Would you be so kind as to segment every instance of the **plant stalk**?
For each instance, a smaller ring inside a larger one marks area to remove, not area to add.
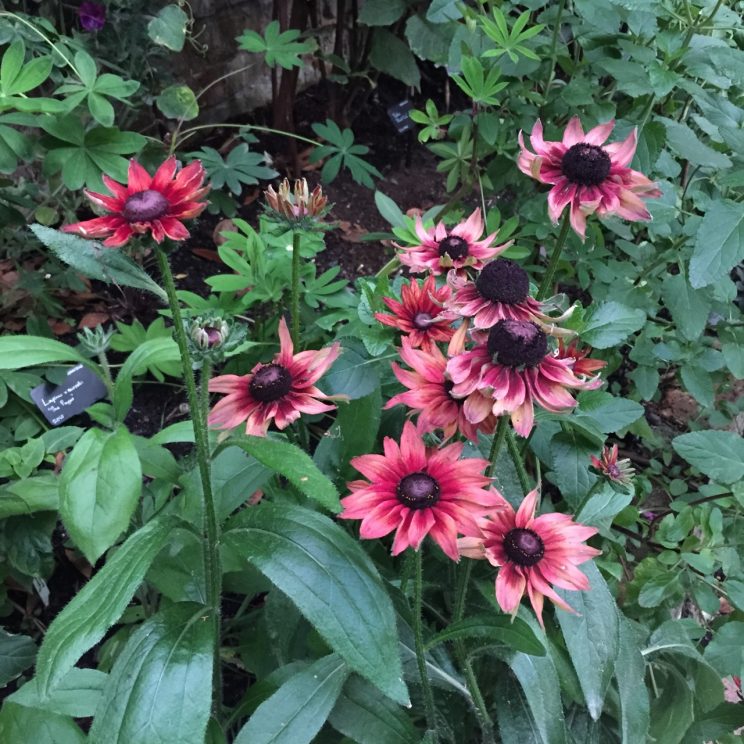
[[[565,8],[566,0],[560,0],[552,36],[550,54],[550,64],[549,71],[543,92],[543,105],[547,102],[548,95],[553,82],[557,57],[557,47],[560,30],[562,16]]]
[[[567,237],[570,226],[570,204],[565,210],[559,235],[552,254],[547,268],[539,288],[536,299],[542,300],[551,294],[553,280]]]
[[[508,430],[506,437],[507,448],[514,464],[523,494],[526,495],[531,489],[530,479],[525,468],[521,453],[516,441],[513,431]]]
[[[497,458],[502,447],[508,430],[509,420],[507,416],[503,415],[499,418],[496,431],[493,438],[491,449],[489,455],[489,465],[486,472],[487,477],[492,477],[495,471]]]
[[[300,286],[300,248],[301,236],[298,230],[293,233],[292,256],[291,279],[291,334],[293,343],[295,350],[295,354],[299,350],[300,342],[300,304],[299,300]]]
[[[220,627],[221,569],[219,555],[219,524],[211,486],[208,431],[201,407],[174,280],[166,252],[161,246],[155,245],[155,251],[168,299],[174,325],[174,334],[180,353],[188,402],[194,429],[196,454],[203,494],[203,528],[204,532],[203,557],[206,585],[206,604],[210,608],[214,634],[213,707],[218,710],[221,706],[220,643]]]
[[[427,671],[423,638],[422,613],[423,580],[422,557],[422,549],[414,551],[415,560],[414,573],[414,598],[413,619],[416,657],[421,680],[427,726],[431,741],[435,744],[439,741],[436,722],[436,717],[433,694]]]

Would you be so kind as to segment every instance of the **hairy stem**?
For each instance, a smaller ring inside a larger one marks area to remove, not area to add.
[[[426,666],[422,621],[422,600],[423,590],[422,549],[415,551],[413,626],[415,641],[415,648],[417,661],[422,687],[427,725],[430,740],[435,744],[439,741],[436,723],[436,717],[433,694]]]
[[[300,292],[300,248],[301,236],[299,231],[294,231],[293,236],[292,261],[291,282],[291,334],[293,343],[295,348],[295,352],[299,351],[300,341],[300,304],[299,300]]]
[[[537,299],[542,300],[551,294],[554,276],[565,244],[570,226],[570,208],[567,207],[564,214],[559,235],[551,256],[548,266],[544,275],[537,294]]]
[[[554,77],[555,69],[557,58],[557,47],[560,30],[562,16],[565,6],[566,0],[560,0],[557,14],[553,30],[550,53],[550,63],[548,75],[543,90],[543,105],[547,100]]]
[[[523,494],[527,494],[531,489],[530,479],[526,470],[519,447],[517,444],[513,431],[508,430],[506,436],[507,448],[514,464]]]

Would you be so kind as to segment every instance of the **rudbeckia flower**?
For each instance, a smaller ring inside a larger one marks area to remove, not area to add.
[[[450,299],[445,302],[445,307],[458,316],[472,320],[474,329],[488,329],[501,320],[529,320],[552,324],[566,319],[573,312],[573,308],[560,316],[552,317],[546,313],[550,305],[538,301],[529,296],[529,277],[525,270],[515,262],[509,259],[499,258],[486,264],[476,277],[474,281],[454,271],[449,272],[447,281],[454,291]]]
[[[578,378],[573,371],[573,359],[560,359],[548,351],[547,334],[536,324],[530,321],[502,320],[491,328],[485,341],[449,360],[446,370],[455,384],[451,393],[458,397],[466,397],[478,390],[484,395],[465,411],[469,420],[475,425],[491,414],[498,416],[508,412],[516,432],[526,438],[534,425],[534,402],[551,412],[566,412],[577,404],[567,388],[592,389],[602,385],[599,377],[588,380]]]
[[[634,156],[637,145],[637,131],[633,130],[624,141],[605,144],[615,125],[614,119],[596,127],[585,134],[578,117],[573,117],[568,123],[561,142],[544,141],[542,122],[537,120],[529,138],[535,153],[526,148],[522,132],[518,136],[521,152],[518,158],[518,166],[522,172],[543,183],[552,185],[548,198],[548,210],[551,220],[556,224],[565,208],[569,205],[571,226],[581,239],[585,240],[586,218],[589,214],[607,215],[614,214],[631,221],[647,221],[652,218],[642,199],[661,197],[661,191],[645,175],[628,167]]]
[[[414,272],[430,272],[434,275],[439,275],[452,268],[461,269],[467,267],[482,268],[484,262],[500,254],[510,246],[513,241],[495,246],[490,245],[498,233],[493,233],[480,240],[484,229],[484,224],[479,207],[467,219],[448,231],[443,222],[439,222],[435,227],[425,228],[420,216],[416,217],[415,230],[421,244],[413,246],[398,246],[403,251],[399,256],[401,263],[406,265]]]
[[[588,356],[592,351],[591,347],[579,348],[579,343],[577,339],[573,339],[567,346],[563,339],[558,339],[558,345],[557,358],[562,359],[573,359],[573,365],[572,370],[576,376],[589,376],[607,366],[607,362],[603,360],[589,358]]]
[[[591,459],[593,468],[602,474],[611,481],[623,485],[631,484],[635,472],[630,462],[627,458],[623,459],[618,459],[619,449],[617,443],[611,447],[605,446],[602,451],[599,459],[592,454]]]
[[[465,399],[454,398],[450,393],[454,384],[446,375],[447,360],[436,345],[427,351],[414,349],[404,341],[399,353],[402,360],[413,369],[405,370],[395,363],[391,365],[395,376],[408,390],[391,398],[385,406],[386,409],[402,403],[418,413],[417,428],[422,433],[430,432],[441,429],[447,439],[459,432],[468,439],[477,442],[477,433],[492,434],[496,425],[496,416],[490,415],[476,424],[471,423],[466,416],[466,408],[482,395],[478,390]]]
[[[348,484],[351,494],[340,501],[345,510],[339,516],[344,519],[361,519],[360,536],[364,539],[379,538],[395,531],[392,554],[397,555],[410,546],[417,551],[428,533],[451,560],[458,561],[457,533],[475,537],[480,534],[475,518],[499,507],[495,494],[483,489],[491,480],[482,473],[488,465],[488,460],[477,458],[459,459],[464,445],[458,442],[441,448],[427,448],[411,422],[405,422],[400,444],[388,437],[383,438],[384,454],[370,454],[353,458],[350,464],[368,480],[357,480]]]
[[[437,342],[448,342],[454,334],[450,318],[440,317],[443,310],[442,304],[449,298],[451,289],[446,285],[437,288],[434,276],[429,276],[421,285],[416,279],[401,288],[401,302],[383,296],[383,301],[394,314],[375,313],[376,319],[383,324],[396,328],[404,333],[411,346],[429,349]]]
[[[180,242],[190,236],[181,220],[197,217],[207,206],[207,201],[199,201],[209,192],[209,186],[203,186],[205,172],[200,161],[194,161],[179,171],[176,157],[170,157],[161,164],[153,177],[135,160],[130,160],[127,186],[122,185],[105,175],[101,177],[111,196],[85,190],[86,197],[94,204],[110,213],[104,216],[64,226],[62,232],[76,233],[86,238],[106,238],[102,245],[109,247],[119,247],[127,243],[133,235],[151,232],[153,239],[160,244],[166,237]]]
[[[272,421],[276,424],[278,429],[284,429],[300,417],[302,413],[315,414],[334,410],[336,406],[322,402],[328,398],[314,385],[338,357],[341,346],[337,343],[318,351],[305,351],[294,355],[292,341],[284,318],[279,321],[280,350],[271,363],[255,365],[249,374],[242,376],[230,374],[214,377],[209,382],[209,391],[228,394],[214,405],[208,417],[208,423],[215,428],[232,429],[245,421],[247,435],[265,436]]]
[[[597,529],[576,523],[567,514],[551,513],[535,517],[538,495],[537,490],[532,490],[524,499],[516,512],[507,501],[498,495],[500,509],[487,517],[478,520],[481,531],[480,537],[465,537],[458,540],[460,555],[470,558],[485,558],[499,569],[495,583],[496,600],[503,611],[514,616],[526,591],[540,624],[544,626],[542,614],[545,596],[561,608],[569,612],[575,612],[553,589],[551,585],[568,590],[585,590],[589,588],[589,580],[576,566],[600,554],[600,551],[585,545],[584,541],[595,534]]]

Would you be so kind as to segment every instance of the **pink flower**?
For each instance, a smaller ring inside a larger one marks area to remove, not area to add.
[[[272,419],[279,429],[284,429],[300,417],[301,413],[315,414],[334,410],[335,406],[320,402],[328,398],[314,385],[338,357],[341,346],[337,343],[318,351],[305,351],[293,355],[293,344],[284,318],[279,323],[280,351],[269,364],[256,364],[248,375],[240,376],[231,374],[214,377],[209,381],[209,391],[228,394],[213,406],[208,419],[209,425],[221,429],[231,429],[246,421],[246,434],[265,437]]]
[[[569,515],[557,513],[545,514],[535,517],[538,495],[537,490],[533,490],[525,497],[516,513],[509,503],[499,495],[500,510],[478,521],[481,531],[480,537],[465,537],[458,540],[459,554],[471,558],[485,558],[494,566],[499,567],[495,585],[496,599],[502,610],[514,616],[526,591],[539,622],[544,627],[542,614],[545,596],[566,611],[575,612],[553,589],[550,584],[566,590],[585,590],[589,588],[589,580],[576,566],[600,554],[599,550],[583,545],[584,541],[595,534],[598,530],[574,522]]]
[[[441,221],[433,228],[425,228],[420,216],[416,217],[415,229],[421,244],[413,246],[398,246],[404,251],[399,256],[401,262],[409,267],[414,272],[428,271],[435,275],[440,275],[450,268],[461,269],[465,267],[482,268],[483,262],[500,254],[510,246],[513,241],[497,246],[491,246],[496,234],[495,232],[479,241],[484,229],[484,224],[479,207],[470,216],[466,221],[459,224],[449,231]]]
[[[383,324],[396,328],[403,332],[411,346],[430,349],[438,342],[448,342],[454,334],[450,319],[440,317],[443,303],[449,298],[451,289],[445,285],[437,290],[435,277],[431,275],[421,284],[416,279],[401,288],[401,302],[384,296],[383,301],[395,314],[375,313],[376,319]]]
[[[384,455],[370,454],[351,459],[351,464],[368,479],[349,482],[350,495],[341,500],[344,510],[339,516],[344,519],[361,519],[360,538],[375,539],[396,531],[391,553],[396,556],[408,547],[418,550],[426,535],[430,535],[451,560],[458,561],[457,533],[474,536],[480,535],[476,518],[500,507],[494,494],[484,489],[490,481],[483,473],[489,462],[479,458],[459,459],[464,445],[458,442],[441,448],[426,448],[419,433],[411,422],[405,422],[400,445],[388,437],[383,438]]]
[[[194,161],[179,171],[176,157],[170,157],[161,164],[153,177],[135,160],[130,160],[127,186],[121,185],[104,174],[101,178],[113,197],[85,190],[86,195],[90,201],[108,211],[108,215],[68,225],[62,227],[63,232],[76,233],[86,238],[106,238],[103,245],[109,247],[119,247],[127,243],[132,236],[150,231],[154,240],[160,244],[166,237],[180,242],[190,236],[181,220],[197,217],[206,208],[207,202],[198,201],[208,193],[210,186],[202,186],[205,173],[200,161]]]
[[[445,302],[446,309],[463,318],[472,318],[474,329],[487,329],[504,319],[543,322],[550,324],[563,320],[573,313],[573,307],[559,317],[552,317],[546,313],[550,306],[546,303],[542,303],[529,296],[529,276],[515,261],[499,258],[486,264],[473,281],[453,270],[449,272],[447,281],[454,291],[450,299]]]
[[[410,390],[392,397],[385,406],[386,409],[402,403],[418,413],[417,428],[421,434],[439,429],[443,430],[445,438],[449,438],[459,431],[462,435],[473,441],[477,441],[477,434],[479,430],[486,434],[492,434],[496,425],[496,417],[491,414],[477,424],[470,423],[465,413],[466,408],[482,395],[478,390],[465,399],[454,398],[450,392],[454,384],[446,375],[447,360],[436,345],[427,351],[414,349],[404,341],[399,355],[414,371],[405,370],[395,363],[391,364],[393,371],[399,381]]]
[[[591,347],[579,348],[579,343],[577,339],[572,340],[570,344],[566,345],[562,339],[558,339],[558,345],[557,358],[562,359],[573,359],[573,371],[576,376],[590,376],[595,372],[602,369],[607,365],[606,361],[602,360],[587,358],[592,351]]]
[[[477,390],[483,394],[482,401],[466,410],[466,414],[471,423],[477,424],[491,414],[498,416],[508,412],[516,432],[522,436],[528,436],[534,424],[534,402],[552,412],[566,412],[577,404],[567,388],[592,389],[602,384],[599,378],[588,380],[579,379],[572,370],[573,359],[559,359],[548,351],[547,334],[531,321],[501,320],[490,329],[487,340],[449,360],[447,370],[455,384],[451,393],[457,397],[469,396]]]
[[[543,183],[553,185],[548,195],[548,210],[551,220],[556,224],[566,206],[570,204],[570,222],[575,232],[585,240],[586,216],[595,212],[599,215],[615,214],[630,221],[650,220],[651,216],[643,202],[643,198],[658,198],[662,192],[643,174],[629,168],[637,147],[637,129],[623,141],[604,145],[615,124],[613,120],[595,127],[585,135],[578,117],[573,117],[568,123],[561,142],[544,141],[541,120],[537,120],[529,137],[535,154],[527,150],[521,130],[518,138],[521,151],[518,160],[518,166],[522,172]]]
[[[624,485],[631,483],[634,475],[634,470],[628,459],[618,459],[619,450],[617,443],[611,447],[605,446],[602,451],[600,458],[594,456],[590,456],[593,467],[611,481],[617,483]]]

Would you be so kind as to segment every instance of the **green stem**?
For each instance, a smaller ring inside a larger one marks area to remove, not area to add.
[[[291,331],[292,339],[295,349],[295,353],[299,352],[300,340],[300,304],[299,300],[300,290],[300,246],[301,236],[299,232],[295,231],[293,235],[292,263],[291,278]]]
[[[212,369],[211,361],[204,360],[202,365],[200,377],[200,402],[201,406],[200,410],[203,424],[206,428],[210,405],[210,399],[208,387]]]
[[[507,416],[501,416],[498,421],[498,425],[493,438],[491,449],[489,455],[489,465],[486,474],[488,477],[492,477],[496,467],[496,462],[501,448],[505,440],[509,424],[509,420]]]
[[[570,209],[567,207],[564,214],[559,235],[551,256],[549,264],[544,275],[538,291],[536,299],[542,300],[549,296],[552,290],[553,278],[555,274],[568,233],[570,226]]]
[[[560,0],[552,36],[550,54],[550,65],[548,74],[543,93],[543,104],[547,103],[547,99],[554,77],[555,69],[557,58],[557,46],[560,30],[562,16],[565,6],[566,0]]]
[[[530,479],[526,471],[522,457],[514,435],[513,431],[509,430],[506,437],[507,448],[514,464],[523,494],[527,494],[531,489]]]
[[[111,372],[111,368],[105,351],[100,351],[98,354],[99,363],[104,375],[104,379],[109,395],[109,400],[113,400],[114,382]]]
[[[389,276],[400,264],[400,262],[397,255],[391,259],[375,274],[375,278],[381,278]]]
[[[221,570],[219,556],[219,526],[216,509],[211,487],[210,466],[210,456],[208,434],[201,407],[174,280],[166,252],[161,246],[156,245],[155,250],[173,318],[175,339],[178,346],[182,363],[188,402],[194,429],[196,453],[203,494],[204,530],[203,557],[206,585],[206,604],[211,610],[211,619],[214,635],[213,707],[220,709],[221,684],[220,665],[220,624]]]
[[[425,653],[423,638],[422,617],[423,576],[422,561],[422,550],[420,549],[415,552],[413,627],[415,639],[415,648],[418,667],[421,680],[425,709],[425,713],[428,731],[431,735],[431,741],[435,744],[438,740],[435,709],[432,689],[430,683],[426,666]]]

